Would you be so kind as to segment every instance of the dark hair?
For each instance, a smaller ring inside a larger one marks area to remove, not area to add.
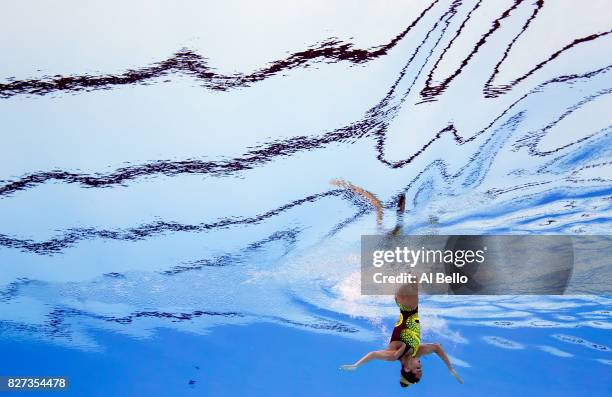
[[[417,377],[415,373],[411,371],[408,372],[404,370],[403,366],[400,371],[401,376],[400,385],[402,387],[407,387],[411,384],[415,384],[419,382],[421,377]],[[408,382],[408,384],[407,384],[403,382],[404,380]]]

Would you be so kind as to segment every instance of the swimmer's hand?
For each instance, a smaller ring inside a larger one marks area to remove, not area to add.
[[[341,365],[340,368],[341,370],[348,371],[355,371],[358,367],[358,366],[354,364],[349,364],[351,365]]]
[[[452,366],[451,368],[450,366],[449,370],[450,372],[454,377],[460,384],[463,384],[463,382],[462,380]]]

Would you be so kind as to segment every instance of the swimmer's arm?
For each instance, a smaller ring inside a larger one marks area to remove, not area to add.
[[[441,360],[445,363],[450,370],[452,367],[452,365],[441,345],[437,343],[428,343],[426,344],[421,344],[418,349],[416,356],[418,357],[426,355],[433,353],[436,353]]]
[[[421,344],[417,352],[417,357],[433,353],[436,353],[441,360],[446,364],[448,369],[450,372],[461,385],[463,382],[457,373],[454,369],[449,359],[441,345],[437,343],[431,343],[429,344]]]
[[[349,365],[343,365],[339,368],[346,370],[354,370],[358,367],[368,362],[373,360],[394,361],[398,360],[401,353],[402,348],[401,347],[396,350],[385,350],[373,351],[368,353],[359,360],[353,364]]]

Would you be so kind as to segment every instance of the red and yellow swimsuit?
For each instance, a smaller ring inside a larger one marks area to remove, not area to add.
[[[406,344],[406,346],[400,357],[404,356],[409,349],[412,348],[412,357],[416,356],[420,342],[420,323],[418,313],[418,307],[414,309],[408,308],[400,303],[396,302],[400,310],[400,315],[392,334],[391,341],[400,341]]]

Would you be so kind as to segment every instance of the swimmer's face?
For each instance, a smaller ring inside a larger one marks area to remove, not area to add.
[[[419,359],[414,357],[411,357],[406,364],[405,369],[406,370],[411,372],[415,374],[415,375],[419,380],[422,376],[422,370],[421,363]]]

